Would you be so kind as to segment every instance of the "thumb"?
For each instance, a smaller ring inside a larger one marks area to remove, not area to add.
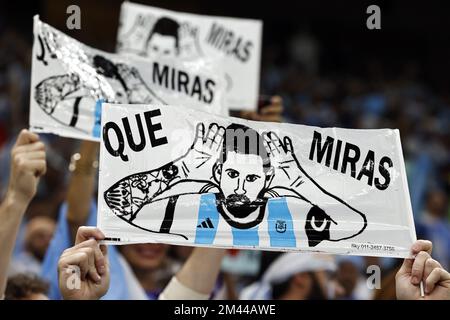
[[[411,253],[413,257],[412,259],[404,259],[404,261],[402,265],[397,274],[408,274],[412,272],[412,268],[414,261],[415,256],[419,253],[419,252],[424,251],[430,254],[431,256],[432,248],[432,242],[427,240],[417,240],[413,245],[411,249]]]
[[[95,227],[91,227],[81,226],[78,230],[76,235],[75,244],[76,245],[92,238],[93,238],[98,241],[104,239],[105,237],[103,233],[99,229]]]
[[[17,141],[16,139],[15,147],[28,144],[39,141],[39,137],[37,134],[33,133],[26,129],[22,129],[18,136]]]

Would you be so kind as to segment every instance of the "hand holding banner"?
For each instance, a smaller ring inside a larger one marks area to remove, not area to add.
[[[98,141],[100,134],[101,101],[132,104],[139,103],[166,104],[182,104],[188,107],[202,109],[210,113],[228,114],[228,110],[222,106],[223,97],[222,72],[217,61],[202,59],[183,62],[168,58],[148,59],[107,53],[86,46],[44,23],[36,16],[34,22],[35,41],[33,46],[32,79],[30,105],[30,126],[34,131],[55,133],[64,136]]]
[[[103,105],[98,225],[112,243],[161,242],[183,245],[247,248],[270,250],[317,251],[332,253],[398,257],[408,257],[410,247],[416,238],[398,129],[360,130],[312,127],[300,125],[254,122],[235,118],[218,116],[174,106],[137,105],[132,109],[125,105]],[[143,141],[137,149],[133,141]]]

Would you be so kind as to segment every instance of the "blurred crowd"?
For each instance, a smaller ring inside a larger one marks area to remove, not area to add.
[[[264,49],[261,79],[261,94],[282,96],[283,105],[282,121],[317,126],[373,129],[378,128],[396,128],[400,130],[418,239],[427,239],[433,242],[433,256],[447,271],[450,266],[450,211],[449,202],[450,180],[450,97],[448,93],[436,92],[420,79],[421,63],[405,63],[400,73],[388,76],[382,61],[370,61],[364,74],[340,74],[321,69],[320,44],[311,34],[299,33],[292,38],[283,54],[289,57],[281,62],[279,48],[270,46]],[[210,298],[218,299],[259,298],[310,299],[395,299],[395,276],[402,261],[395,259],[384,259],[326,255],[303,258],[299,255],[270,252],[227,250]],[[83,149],[95,157],[97,148],[75,140],[61,138],[51,135],[39,135],[46,146],[47,158],[47,172],[41,179],[35,196],[28,207],[20,227],[9,271],[10,275],[6,298],[38,297],[43,294],[55,299],[61,298],[56,271],[60,255],[75,242],[77,226],[95,225],[96,199],[95,173],[86,179],[92,186],[91,203],[84,209],[86,213],[80,218],[67,210],[73,189],[86,181],[74,182],[73,173],[68,169],[74,154]],[[0,188],[2,198],[8,186],[11,159],[10,154],[20,129],[27,127],[31,69],[31,44],[13,30],[5,30],[0,37]],[[122,283],[110,288],[109,297],[136,297],[156,299],[172,278],[189,259],[193,248],[158,244],[127,246],[109,249],[111,268],[122,272],[111,274],[111,283]],[[368,288],[367,283],[367,266],[380,265],[382,275],[380,288]],[[276,283],[268,294],[267,283]]]

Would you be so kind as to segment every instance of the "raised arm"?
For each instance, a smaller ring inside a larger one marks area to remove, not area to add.
[[[99,241],[104,239],[104,235],[98,228],[90,227],[80,227],[76,235],[74,246],[67,249],[62,253],[58,263],[58,283],[62,297],[66,300],[97,300],[104,296],[108,290],[110,282],[110,269],[106,246],[99,244]]]
[[[210,192],[214,185],[212,181],[212,168],[218,156],[225,129],[215,124],[211,124],[207,130],[203,123],[197,124],[196,136],[192,145],[183,156],[159,168],[144,172],[137,173],[126,177],[120,180],[110,187],[104,194],[105,201],[115,214],[132,222],[143,206],[153,202],[185,194],[203,193]]]
[[[196,247],[182,268],[173,278],[161,294],[159,299],[164,300],[193,300],[208,299],[214,288],[219,274],[222,261],[226,251],[223,249],[217,249]]]
[[[270,97],[262,96],[261,95],[260,100],[262,103],[261,108],[257,111],[240,111],[236,116],[244,119],[256,121],[275,122],[282,122],[283,104],[283,99],[279,96],[274,96]]]
[[[70,167],[71,174],[67,196],[67,203],[68,207],[67,214],[67,218],[70,228],[72,239],[75,239],[75,236],[79,227],[85,225],[88,219],[89,215],[92,198],[94,194],[95,180],[98,164],[98,156],[99,142],[82,141],[79,152],[72,156]]]
[[[305,230],[308,237],[309,246],[315,246],[324,240],[334,241],[338,241],[354,237],[363,232],[367,225],[367,220],[363,213],[335,195],[329,192],[315,181],[304,169],[300,163],[294,151],[291,139],[287,136],[282,140],[273,132],[268,132],[264,134],[264,141],[266,148],[269,152],[274,170],[274,174],[271,180],[268,195],[274,197],[295,197],[310,203],[311,208],[306,215]]]
[[[46,171],[45,147],[37,135],[26,130],[22,130],[18,137],[11,154],[11,159],[10,180],[6,196],[0,206],[0,298],[3,294],[6,286],[7,272],[14,246],[20,224],[27,207],[34,196],[36,192],[39,179]]]

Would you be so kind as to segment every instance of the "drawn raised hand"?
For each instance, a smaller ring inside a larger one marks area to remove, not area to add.
[[[206,131],[203,123],[199,123],[196,128],[196,135],[192,146],[184,156],[173,163],[180,168],[183,179],[196,180],[205,180],[205,177],[209,177],[212,176],[212,168],[220,153],[225,132],[225,128],[214,123],[210,125]]]
[[[118,75],[126,86],[127,90],[127,95],[128,103],[142,103],[140,104],[159,102],[155,95],[149,90],[136,68],[128,66],[124,64],[117,64]]]
[[[300,169],[294,153],[291,139],[288,137],[284,137],[283,142],[276,133],[271,131],[264,133],[264,144],[270,156],[272,165],[274,169],[274,174],[272,179],[271,179],[269,188],[276,189],[278,194],[281,196],[290,194],[289,189],[296,190],[305,182],[304,177]]]
[[[180,42],[179,51],[178,55],[184,59],[189,59],[198,57],[200,54],[196,36],[198,31],[188,23],[181,23],[179,30],[179,36]]]
[[[272,164],[274,168],[274,176],[271,181],[267,195],[274,197],[293,197],[298,198],[310,203],[312,206],[306,216],[305,225],[305,229],[308,239],[309,246],[316,246],[324,240],[341,240],[351,238],[359,234],[365,229],[367,222],[364,214],[349,205],[341,199],[328,192],[324,189],[310,177],[302,167],[295,156],[291,139],[287,136],[282,140],[273,132],[269,132],[264,135],[264,140],[265,146],[270,155]]]
[[[106,202],[116,215],[126,218],[132,221],[143,206],[154,201],[157,201],[175,195],[191,193],[199,193],[211,183],[207,177],[212,176],[212,167],[217,159],[221,147],[225,129],[215,124],[211,124],[206,132],[203,122],[197,125],[195,138],[193,143],[185,155],[178,159],[159,168],[149,171],[139,173],[123,178],[112,186],[105,192],[104,197]],[[176,189],[172,187],[176,185]]]

